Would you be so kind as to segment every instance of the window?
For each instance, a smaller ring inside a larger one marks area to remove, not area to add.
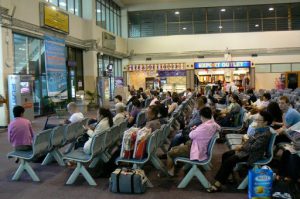
[[[249,6],[216,7],[204,8],[190,8],[166,10],[128,12],[128,23],[129,37],[142,37],[185,34],[225,33],[236,32],[250,32],[271,31],[294,30],[300,30],[300,3],[289,4],[273,4]]]
[[[45,0],[48,2],[56,6],[57,6],[62,9],[71,13],[80,17],[82,16],[82,0]]]
[[[112,0],[96,0],[96,24],[104,29],[113,33],[117,35],[121,36],[121,11],[119,6]]]

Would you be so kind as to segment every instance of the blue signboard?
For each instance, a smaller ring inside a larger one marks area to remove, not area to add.
[[[202,69],[219,68],[250,68],[251,66],[251,62],[249,61],[230,61],[228,62],[195,62],[194,64],[194,68],[197,69]]]
[[[58,38],[46,35],[45,38],[45,55],[47,79],[48,91],[48,96],[58,96],[58,95],[62,98],[66,98],[67,96],[67,71],[65,57],[65,40]]]
[[[186,76],[186,70],[174,70],[172,71],[158,71],[159,77],[163,77],[176,76]]]

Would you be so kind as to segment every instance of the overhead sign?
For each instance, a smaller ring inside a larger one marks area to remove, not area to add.
[[[67,96],[67,71],[65,57],[65,41],[62,39],[46,35],[45,38],[45,52],[47,80],[48,90],[48,95],[53,97],[54,96],[60,96],[61,99],[65,99]]]
[[[249,61],[230,61],[228,62],[195,62],[194,64],[194,68],[197,69],[202,69],[219,68],[250,68],[251,66],[251,62]]]
[[[53,6],[43,3],[40,4],[40,10],[42,11],[41,20],[41,26],[49,28],[54,29],[57,31],[69,34],[69,15],[59,10],[58,9],[57,7]]]
[[[161,64],[132,64],[127,66],[127,71],[143,71],[164,70],[184,70],[185,68],[185,63],[163,63]]]
[[[186,76],[186,70],[175,70],[173,71],[158,71],[159,77],[164,77],[179,76]]]

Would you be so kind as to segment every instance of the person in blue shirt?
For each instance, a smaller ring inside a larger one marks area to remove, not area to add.
[[[287,96],[281,96],[279,99],[279,106],[283,113],[283,126],[280,128],[276,130],[279,135],[276,139],[276,143],[279,143],[279,139],[281,141],[289,141],[289,139],[280,139],[280,137],[287,137],[282,133],[284,133],[286,129],[290,127],[299,122],[300,122],[300,113],[296,110],[292,108],[290,104],[289,99]]]

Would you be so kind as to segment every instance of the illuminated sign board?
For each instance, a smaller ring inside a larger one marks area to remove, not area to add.
[[[195,62],[194,64],[194,68],[197,69],[205,69],[222,68],[250,68],[251,66],[251,62],[249,61],[230,61],[228,62]]]
[[[53,6],[43,3],[40,4],[41,16],[41,26],[56,30],[57,31],[64,33],[69,33],[69,15],[66,13],[59,10],[54,6]]]

